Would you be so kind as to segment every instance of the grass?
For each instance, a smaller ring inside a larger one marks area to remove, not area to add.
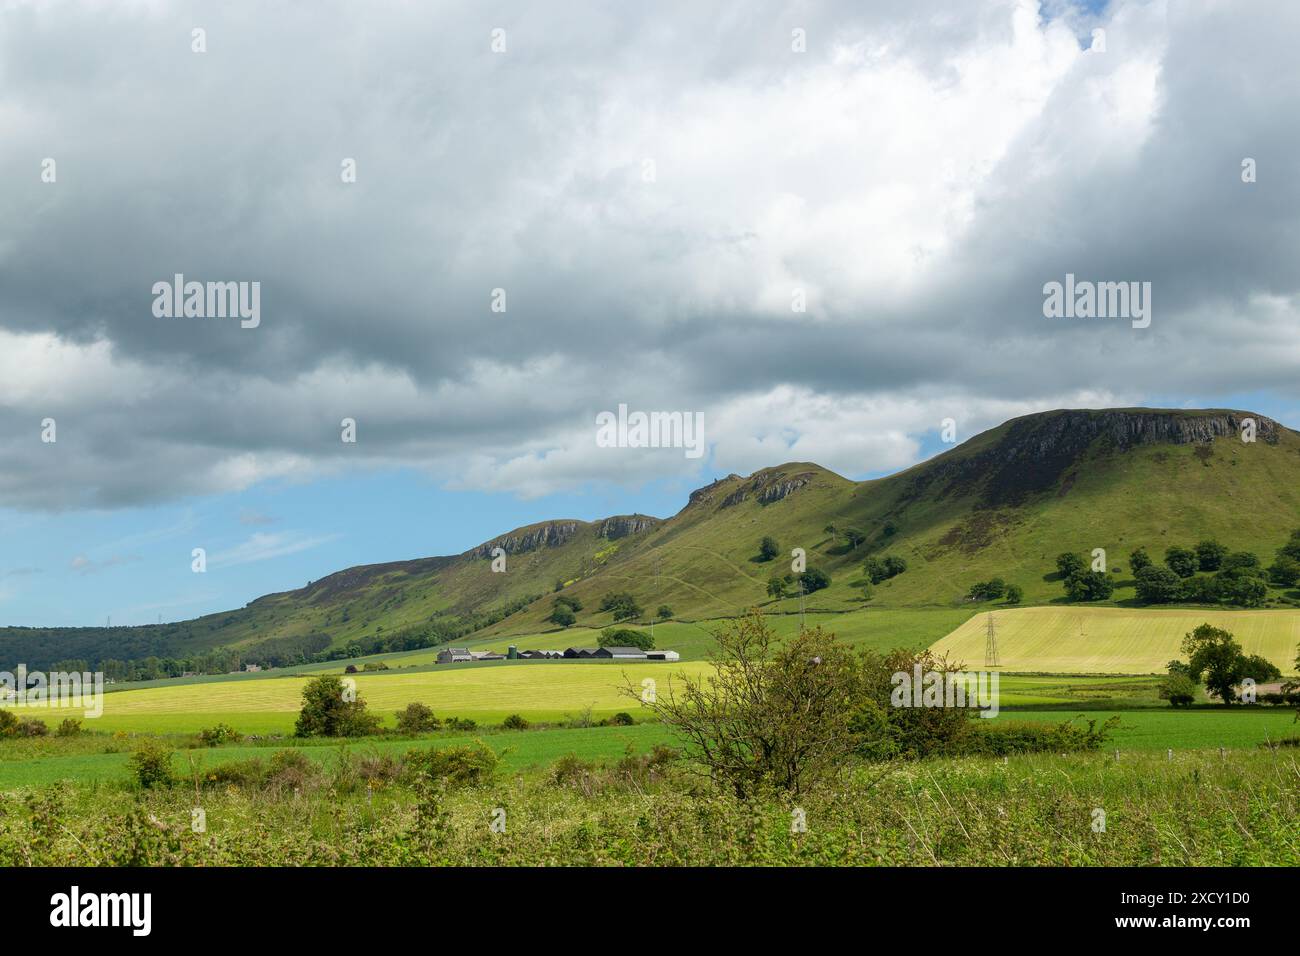
[[[1184,657],[1180,646],[1184,635],[1205,622],[1230,630],[1247,654],[1261,654],[1287,673],[1294,673],[1300,630],[1300,610],[1130,609],[1107,607],[1047,606],[995,610],[994,614],[1000,665],[1004,670],[1060,673],[1161,674],[1170,660]],[[947,654],[975,669],[984,662],[987,612],[970,618],[932,646],[936,652]]]
[[[847,770],[842,779],[797,797],[773,796],[743,803],[721,791],[697,792],[677,774],[643,783],[607,775],[561,787],[545,773],[501,774],[487,784],[430,795],[397,783],[340,788],[328,778],[300,793],[296,787],[270,791],[228,786],[202,791],[206,832],[190,829],[195,793],[185,785],[136,794],[119,787],[58,787],[31,795],[0,793],[0,865],[336,865],[835,866],[1292,866],[1300,864],[1300,771],[1294,753],[1253,751],[1224,760],[1214,753],[1136,754],[1117,762],[1108,754],[1034,755],[998,760],[956,759]],[[491,830],[497,807],[505,812],[503,833]],[[796,808],[807,827],[797,832],[791,824]]]

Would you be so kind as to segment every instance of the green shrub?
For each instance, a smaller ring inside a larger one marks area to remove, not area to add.
[[[49,732],[48,726],[42,721],[36,718],[29,717],[19,720],[17,730],[19,736],[30,737],[46,736]]]
[[[364,699],[347,692],[342,678],[332,675],[322,675],[308,681],[302,693],[303,705],[295,727],[295,736],[358,737],[373,733],[378,729],[379,717],[367,713]]]
[[[397,729],[403,734],[415,734],[435,730],[440,726],[440,722],[428,706],[419,702],[412,702],[396,713]]]
[[[456,787],[477,786],[491,781],[499,761],[496,753],[479,740],[472,745],[407,751],[405,765],[408,776]]]
[[[449,730],[463,732],[471,732],[477,729],[477,723],[473,719],[456,717],[451,717],[446,721],[446,726]]]
[[[531,724],[519,714],[515,713],[506,717],[502,724],[503,728],[509,730],[527,730]]]
[[[169,786],[173,781],[172,770],[172,751],[156,740],[146,740],[140,744],[132,755],[128,763],[133,779],[143,789]]]
[[[81,719],[65,718],[60,724],[56,731],[57,736],[64,737],[71,737],[80,735],[83,731]]]
[[[242,735],[232,727],[224,723],[219,723],[213,727],[202,729],[199,733],[199,739],[202,744],[208,747],[215,747],[228,742],[237,742],[243,739]]]

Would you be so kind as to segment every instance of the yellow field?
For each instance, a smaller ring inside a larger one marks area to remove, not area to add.
[[[660,694],[668,687],[670,675],[697,675],[710,668],[703,662],[661,663],[575,663],[560,661],[458,668],[452,665],[428,672],[356,674],[357,692],[373,713],[390,714],[415,700],[427,704],[438,717],[470,717],[482,723],[495,723],[513,712],[532,720],[557,720],[590,707],[597,717],[621,711],[636,712],[639,703],[620,694],[626,678],[639,687],[645,677],[655,678]],[[290,732],[301,706],[302,689],[310,675],[269,679],[220,682],[126,690],[105,695],[103,717],[89,722],[97,730],[154,730],[158,732],[192,732],[222,720],[245,732]],[[76,709],[32,709],[31,714],[55,723],[67,716],[82,716]]]
[[[1171,659],[1185,659],[1180,648],[1184,635],[1205,622],[1232,632],[1247,654],[1258,654],[1272,661],[1286,674],[1294,673],[1300,632],[1300,610],[1216,610],[1028,607],[993,611],[1001,670],[1064,673],[1149,674],[1163,672]],[[987,613],[980,613],[931,646],[934,651],[951,655],[971,669],[984,666]]]

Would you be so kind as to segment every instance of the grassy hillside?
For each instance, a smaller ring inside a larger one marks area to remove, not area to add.
[[[792,463],[720,480],[693,493],[682,511],[665,521],[632,514],[593,523],[559,519],[519,528],[460,555],[350,568],[295,591],[268,595],[239,610],[157,628],[77,629],[39,634],[27,629],[0,629],[0,663],[39,665],[60,657],[128,656],[127,651],[178,656],[217,646],[255,647],[269,639],[309,639],[334,648],[410,634],[429,642],[501,642],[512,636],[538,638],[537,647],[591,642],[591,633],[548,636],[555,585],[583,603],[578,626],[594,630],[612,624],[611,613],[598,610],[603,594],[631,591],[648,616],[666,604],[681,623],[729,617],[756,605],[785,614],[799,611],[797,597],[773,603],[765,593],[769,577],[789,571],[791,548],[805,549],[809,566],[829,572],[832,585],[805,597],[805,611],[891,613],[901,636],[919,635],[928,625],[908,623],[905,610],[972,611],[964,597],[972,583],[997,575],[1023,588],[1025,604],[1064,602],[1053,561],[1058,552],[1104,549],[1119,586],[1108,604],[1130,605],[1135,597],[1126,555],[1142,544],[1158,562],[1166,547],[1214,537],[1231,549],[1254,551],[1266,564],[1300,520],[1300,435],[1258,415],[1258,441],[1240,441],[1241,411],[1123,410],[1047,412],[1009,421],[898,475],[857,484],[811,463]],[[889,554],[903,556],[909,570],[877,586],[870,601],[862,596],[864,558]],[[776,538],[781,554],[770,562],[758,557],[763,536]],[[672,637],[695,651],[699,632],[685,625]],[[1300,591],[1272,590],[1274,607],[1300,601]],[[506,573],[490,569],[494,546],[506,552]],[[863,536],[854,547],[843,534],[848,528]]]

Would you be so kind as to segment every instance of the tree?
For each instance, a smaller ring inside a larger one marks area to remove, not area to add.
[[[583,605],[578,597],[571,595],[560,595],[554,598],[554,606],[568,606],[575,614],[583,609]]]
[[[1129,564],[1131,571],[1135,576],[1146,567],[1150,567],[1154,563],[1144,548],[1140,546],[1131,552],[1129,558]]]
[[[622,693],[650,708],[658,720],[686,742],[689,754],[712,780],[744,800],[768,787],[797,794],[838,773],[863,743],[863,734],[852,727],[853,702],[861,699],[861,673],[855,653],[819,627],[802,632],[781,645],[761,614],[755,613],[727,624],[718,634],[711,662],[713,674],[707,677],[686,676],[680,684],[675,681],[645,703],[639,683],[629,682]]]
[[[1268,592],[1264,580],[1258,576],[1225,572],[1221,572],[1217,577],[1217,590],[1222,600],[1230,604],[1245,607],[1259,607],[1265,604]]]
[[[891,578],[905,572],[908,566],[905,559],[896,555],[886,555],[883,560],[884,568],[888,577]]]
[[[1081,556],[1072,552],[1063,552],[1056,557],[1056,566],[1062,578],[1067,578],[1075,573],[1085,569],[1086,563]]]
[[[978,582],[971,587],[967,595],[977,601],[995,600],[1006,593],[1006,585],[1002,578],[996,577],[988,581]]]
[[[647,632],[629,628],[611,628],[603,629],[598,639],[598,647],[636,647],[642,650],[654,650],[654,640]]]
[[[1070,599],[1074,601],[1095,601],[1104,600],[1110,597],[1114,589],[1114,583],[1106,573],[1089,570],[1082,570],[1074,573],[1065,580],[1065,590]]]
[[[769,580],[767,586],[767,593],[776,600],[781,600],[786,596],[788,584],[788,576],[773,575]]]
[[[1280,553],[1274,563],[1268,570],[1269,579],[1275,584],[1285,587],[1294,587],[1300,579],[1300,561],[1286,554]]]
[[[617,622],[640,617],[644,611],[630,592],[609,592],[602,599],[600,611],[613,611],[613,620]]]
[[[874,586],[868,581],[861,583],[860,590],[864,601],[870,601],[874,595]]]
[[[1166,550],[1164,560],[1166,566],[1181,578],[1188,578],[1198,570],[1199,564],[1196,552],[1179,546],[1172,546]]]
[[[1009,604],[1018,604],[1022,602],[1023,598],[1023,591],[1021,587],[1016,584],[1007,585],[1006,592],[1005,602]]]
[[[1160,683],[1158,693],[1159,699],[1168,700],[1173,707],[1189,705],[1195,700],[1197,685],[1184,673],[1171,674]]]
[[[436,718],[431,708],[421,702],[412,702],[396,713],[397,728],[401,733],[408,734],[422,733],[436,729],[440,725],[440,721]]]
[[[666,621],[672,618],[674,613],[671,607],[666,605],[661,605],[656,612],[658,619]]]
[[[1206,575],[1196,575],[1183,582],[1182,595],[1186,601],[1199,603],[1216,603],[1221,597],[1221,587],[1217,578]]]
[[[562,627],[569,627],[576,623],[577,618],[573,611],[568,605],[556,604],[548,620]]]
[[[1282,676],[1279,668],[1266,658],[1259,655],[1248,655],[1243,658],[1242,669],[1242,677],[1254,679],[1257,683],[1279,680]]]
[[[759,554],[763,561],[770,561],[777,557],[780,553],[780,549],[779,545],[775,539],[769,536],[764,536],[760,543]]]
[[[811,593],[829,587],[831,580],[830,576],[820,569],[810,568],[796,576],[802,584],[804,594]]]
[[[859,529],[853,528],[847,528],[842,530],[842,534],[850,545],[855,551],[857,547],[866,540],[867,536],[864,532]]]
[[[1211,538],[1200,542],[1196,546],[1195,551],[1198,559],[1199,569],[1208,572],[1212,572],[1218,569],[1223,558],[1228,552],[1226,547]]]
[[[1236,700],[1235,686],[1246,676],[1244,672],[1246,660],[1239,645],[1230,632],[1205,623],[1186,635],[1182,644],[1182,650],[1188,657],[1188,675],[1192,681],[1204,683],[1209,693],[1220,698],[1227,705]]]
[[[1258,574],[1261,566],[1259,558],[1254,553],[1241,551],[1229,553],[1222,558],[1219,572],[1227,574]]]
[[[378,728],[379,718],[367,712],[364,700],[346,688],[342,679],[332,675],[323,675],[307,681],[302,693],[302,708],[295,727],[295,735],[301,737],[323,736],[328,737],[358,737],[372,733]]]
[[[1178,600],[1182,594],[1182,582],[1175,573],[1164,567],[1151,565],[1136,574],[1136,590],[1138,599],[1144,603],[1153,604],[1170,603]]]

